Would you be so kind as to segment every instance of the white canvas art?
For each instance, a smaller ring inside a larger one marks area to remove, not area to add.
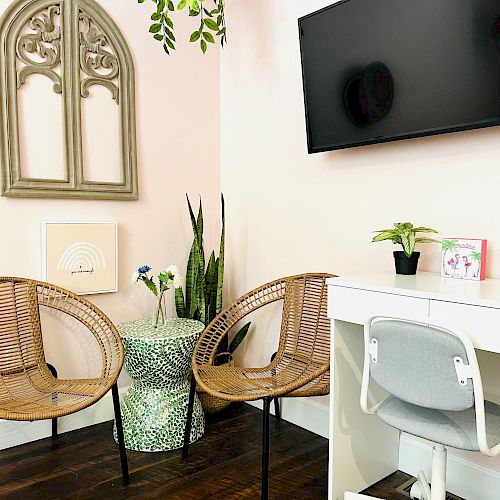
[[[44,280],[58,285],[80,294],[90,294],[112,292],[117,290],[117,224],[113,222],[42,222],[42,276]]]

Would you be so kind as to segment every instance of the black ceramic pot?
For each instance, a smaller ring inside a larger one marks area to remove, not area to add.
[[[401,251],[393,251],[395,262],[396,274],[409,275],[415,275],[417,270],[418,260],[421,252],[413,252],[411,256],[409,257],[406,256],[405,252]]]

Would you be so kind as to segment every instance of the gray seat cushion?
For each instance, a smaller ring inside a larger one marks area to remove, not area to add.
[[[408,403],[390,395],[377,409],[377,415],[387,424],[400,430],[416,436],[424,438],[434,442],[460,449],[475,451],[479,451],[476,432],[475,417],[475,408],[459,411],[448,411],[425,408]],[[490,448],[500,442],[500,406],[485,400],[486,428],[488,444]]]

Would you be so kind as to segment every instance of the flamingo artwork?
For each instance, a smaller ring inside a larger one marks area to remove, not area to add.
[[[459,254],[455,254],[448,262],[448,265],[452,268],[453,272],[455,272],[458,266],[459,262]]]
[[[473,263],[469,261],[467,256],[464,255],[462,258],[464,263],[465,272],[465,276],[467,277],[468,271],[470,268],[472,264]]]
[[[441,276],[456,279],[479,281],[485,279],[485,267],[487,244],[486,239],[472,239],[448,238],[442,240],[441,267]]]

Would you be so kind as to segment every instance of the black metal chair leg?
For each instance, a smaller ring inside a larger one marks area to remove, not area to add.
[[[192,420],[194,405],[196,382],[194,375],[191,375],[191,381],[187,412],[185,429],[184,432],[184,439],[182,453],[182,460],[186,460],[188,457],[189,448],[190,440],[190,436],[192,424]]]
[[[279,399],[280,398],[277,397],[273,398],[274,402],[275,412],[275,417],[279,420],[281,420],[281,415],[280,408]],[[270,359],[271,363],[275,358],[278,352],[274,352],[271,357]],[[271,371],[271,372],[273,376],[276,375],[276,371],[274,367]]]
[[[129,484],[129,476],[128,463],[125,445],[124,438],[121,414],[119,397],[117,384],[115,383],[112,387],[112,394],[116,428],[120,457],[121,466],[123,482],[125,484]]]
[[[263,435],[262,458],[262,479],[261,500],[267,500],[269,495],[269,419],[271,400],[270,396],[263,398]]]
[[[274,402],[275,414],[275,416],[277,420],[281,420],[281,416],[279,399],[280,398],[277,397],[273,398]]]
[[[52,421],[52,440],[56,441],[58,436],[57,423],[57,418],[53,418]],[[57,372],[56,368],[52,365],[51,364],[47,364],[47,366],[52,375],[56,378],[57,378]],[[58,397],[56,392],[56,394],[52,394],[52,403],[57,406],[57,401]]]

